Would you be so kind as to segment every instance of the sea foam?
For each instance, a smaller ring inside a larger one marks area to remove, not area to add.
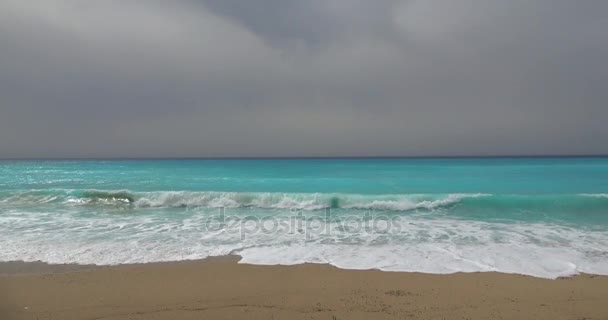
[[[3,223],[0,227],[0,261],[42,261],[50,263],[70,263],[108,265],[199,259],[211,256],[230,255],[242,255],[241,263],[272,265],[290,265],[304,263],[326,263],[345,269],[376,269],[388,271],[410,271],[431,273],[480,272],[492,271],[523,274],[546,278],[555,278],[579,273],[608,274],[608,233],[603,230],[580,229],[569,226],[543,223],[506,223],[471,221],[442,216],[430,219],[423,216],[394,216],[392,228],[381,227],[369,230],[332,220],[324,227],[286,229],[279,227],[289,225],[290,215],[275,215],[263,229],[254,229],[249,225],[234,223],[209,228],[209,218],[214,214],[183,212],[172,215],[106,215],[82,216],[67,212],[28,212],[12,210],[3,213]]]

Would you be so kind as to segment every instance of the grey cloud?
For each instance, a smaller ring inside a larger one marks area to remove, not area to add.
[[[43,2],[0,0],[0,157],[271,156],[582,154],[608,154],[606,119],[607,115],[608,45],[604,30],[608,29],[608,3],[601,1],[438,1],[419,0],[401,1],[297,1],[293,0],[235,1],[115,1],[51,0]]]
[[[304,45],[308,47],[314,47],[326,45],[330,42],[344,40],[339,37],[357,37],[374,36],[379,37],[392,36],[391,12],[397,1],[391,0],[370,1],[362,0],[322,0],[300,1],[265,0],[257,1],[220,0],[202,0],[202,4],[213,11],[232,20],[250,29],[272,44],[282,46],[290,46]]]

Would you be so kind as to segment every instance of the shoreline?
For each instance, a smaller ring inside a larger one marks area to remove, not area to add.
[[[405,318],[418,319],[466,318],[473,319],[520,319],[524,318],[547,319],[608,319],[608,276],[584,274],[553,280],[521,275],[490,272],[435,274],[407,272],[387,272],[376,270],[347,270],[324,264],[306,264],[290,266],[270,266],[238,264],[239,256],[224,256],[198,260],[109,266],[46,265],[41,263],[0,262],[0,319],[171,319],[228,318],[267,319],[272,317],[295,319],[401,319]]]
[[[604,277],[608,278],[608,274],[581,273],[553,278],[548,278],[518,273],[513,273],[498,271],[460,271],[449,273],[439,273],[416,271],[395,271],[376,269],[353,269],[337,267],[329,263],[317,263],[307,262],[303,263],[286,265],[282,264],[263,264],[241,263],[242,257],[239,255],[231,255],[211,256],[200,259],[180,260],[162,261],[138,263],[121,263],[113,265],[102,265],[70,263],[54,264],[41,261],[0,261],[0,277],[55,274],[96,271],[102,269],[116,269],[134,267],[144,267],[187,264],[228,263],[232,263],[246,266],[271,267],[323,266],[339,270],[348,271],[367,272],[371,271],[376,272],[404,274],[413,274],[439,276],[445,276],[475,274],[493,274],[515,276],[528,277],[533,279],[552,280],[562,280],[574,278],[581,276],[593,277]]]
[[[5,276],[14,276],[56,274],[95,271],[102,269],[107,269],[131,267],[140,267],[170,265],[189,264],[224,263],[233,263],[246,266],[275,267],[321,266],[325,266],[339,270],[364,272],[368,271],[405,274],[416,274],[425,275],[446,276],[464,274],[498,274],[527,277],[535,279],[552,280],[561,280],[573,278],[580,276],[599,277],[608,277],[608,275],[587,273],[583,272],[567,276],[561,276],[554,279],[534,276],[525,274],[496,271],[473,271],[471,272],[461,271],[450,273],[438,273],[414,271],[392,271],[377,269],[353,269],[337,267],[329,263],[315,263],[309,262],[290,265],[277,264],[273,265],[261,264],[241,263],[242,256],[236,255],[223,255],[221,256],[212,256],[200,259],[149,262],[141,263],[123,263],[112,265],[78,264],[76,263],[54,264],[41,261],[0,261],[0,277]]]

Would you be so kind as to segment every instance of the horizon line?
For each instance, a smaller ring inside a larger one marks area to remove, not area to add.
[[[319,159],[391,159],[462,159],[485,158],[489,159],[512,158],[608,158],[608,154],[578,154],[574,155],[456,155],[452,156],[448,155],[407,156],[254,156],[250,157],[244,156],[216,156],[206,157],[190,156],[182,157],[28,157],[0,158],[0,161],[94,161],[98,160],[109,161],[134,160],[289,160],[308,159],[312,160]]]

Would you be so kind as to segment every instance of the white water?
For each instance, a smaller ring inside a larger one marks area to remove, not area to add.
[[[543,223],[498,223],[453,219],[448,216],[433,218],[426,216],[396,216],[391,229],[387,230],[385,221],[379,221],[373,232],[343,221],[329,223],[326,230],[320,224],[291,228],[288,215],[279,215],[266,223],[265,230],[254,231],[251,225],[237,224],[211,229],[207,223],[211,213],[176,212],[172,215],[154,214],[100,214],[76,215],[70,212],[26,212],[14,210],[3,213],[0,228],[0,261],[42,261],[50,263],[69,263],[106,265],[199,259],[211,256],[237,254],[243,257],[241,263],[272,264],[328,263],[341,268],[438,273],[493,271],[524,274],[546,278],[553,278],[581,273],[608,274],[608,233],[604,230],[587,230]]]

